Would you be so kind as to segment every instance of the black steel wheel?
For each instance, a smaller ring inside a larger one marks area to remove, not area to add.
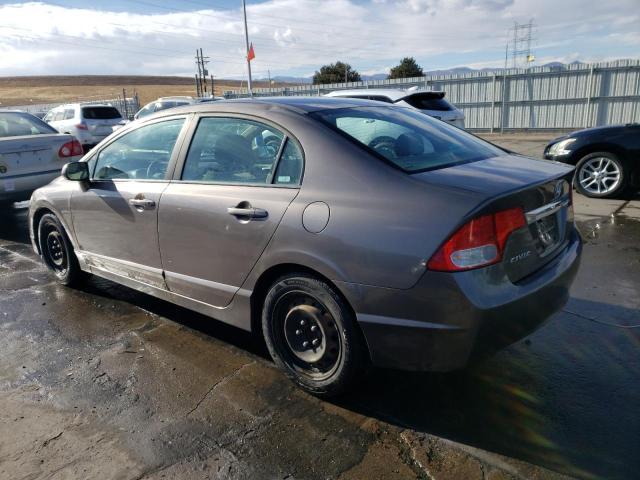
[[[66,285],[70,285],[76,281],[82,276],[82,272],[80,268],[72,246],[61,223],[55,215],[51,214],[44,214],[40,220],[38,228],[38,237],[41,256],[47,266],[55,275],[59,282]]]
[[[276,364],[285,371],[292,380],[310,393],[323,396],[336,395],[345,391],[362,371],[365,364],[364,343],[349,308],[342,299],[327,283],[305,274],[297,274],[283,277],[274,283],[265,298],[262,321],[266,344]]]

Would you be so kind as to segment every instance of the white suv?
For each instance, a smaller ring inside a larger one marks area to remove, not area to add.
[[[69,133],[79,140],[85,151],[93,147],[109,135],[116,129],[126,123],[119,111],[115,107],[108,105],[96,105],[66,104],[53,109],[42,119],[61,133]]]
[[[430,116],[441,120],[460,128],[464,129],[465,114],[459,109],[444,99],[446,94],[442,91],[433,91],[421,90],[413,87],[406,90],[402,89],[358,89],[333,91],[326,95],[330,97],[342,97],[366,99],[380,101],[387,103],[392,103],[401,106],[414,108]]]

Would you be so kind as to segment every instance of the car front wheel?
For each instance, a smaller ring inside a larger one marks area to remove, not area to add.
[[[58,281],[65,285],[70,285],[78,281],[83,275],[74,252],[73,247],[62,225],[56,216],[52,214],[44,214],[40,220],[38,228],[38,238],[40,250],[43,259],[48,268],[54,273]]]
[[[625,189],[627,179],[622,161],[614,154],[607,152],[595,152],[585,156],[577,163],[575,178],[575,185],[578,191],[584,195],[589,197],[600,198],[606,198],[615,196],[621,193]]]
[[[292,380],[306,391],[319,396],[334,396],[344,392],[360,377],[366,364],[364,342],[349,307],[329,284],[306,274],[294,274],[281,277],[272,285],[265,298],[262,316],[262,325],[266,343],[273,360]]]

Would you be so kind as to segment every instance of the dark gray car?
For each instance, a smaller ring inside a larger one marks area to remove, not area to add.
[[[317,394],[336,394],[350,385],[369,363],[379,366],[419,370],[447,371],[463,367],[479,355],[512,343],[531,332],[565,303],[580,259],[581,241],[574,226],[570,185],[573,168],[557,163],[515,156],[458,129],[411,110],[364,100],[320,98],[282,98],[215,102],[172,109],[127,126],[102,143],[78,163],[66,166],[62,177],[35,192],[29,209],[33,246],[63,284],[82,281],[87,271],[263,335],[275,362],[302,387]]]

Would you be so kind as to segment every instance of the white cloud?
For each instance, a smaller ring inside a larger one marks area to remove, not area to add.
[[[404,56],[414,56],[428,70],[464,64],[501,64],[508,29],[515,21],[524,22],[533,17],[537,25],[537,57],[542,58],[574,57],[580,60],[615,56],[628,57],[630,48],[638,44],[640,21],[636,0],[617,0],[615,8],[599,0],[400,0],[371,0],[367,3],[344,0],[270,0],[248,5],[250,34],[257,56],[251,66],[257,76],[266,75],[267,68],[275,75],[300,75],[314,70],[324,63],[344,60],[363,72],[383,72]],[[239,9],[157,13],[149,14],[101,11],[88,8],[68,8],[37,2],[0,5],[0,75],[95,73],[100,74],[194,74],[194,49],[201,48],[211,57],[210,70],[218,77],[243,76],[245,71],[243,22]],[[188,8],[188,4],[175,2],[179,8]]]

